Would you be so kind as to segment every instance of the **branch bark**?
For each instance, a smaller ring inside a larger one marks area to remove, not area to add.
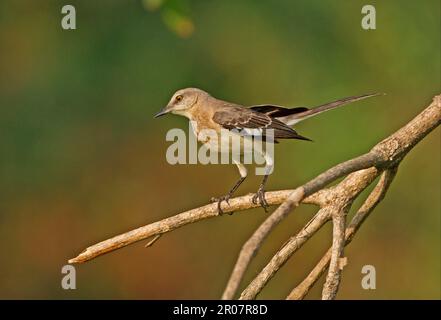
[[[344,265],[343,260],[343,255],[345,240],[346,211],[335,211],[332,218],[333,222],[333,242],[331,250],[331,257],[329,269],[323,289],[322,298],[324,300],[332,300],[335,298],[340,283],[341,273]]]

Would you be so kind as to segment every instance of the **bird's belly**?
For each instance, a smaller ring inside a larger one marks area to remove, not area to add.
[[[223,132],[222,134],[219,133],[211,135],[198,135],[198,141],[208,148],[212,152],[233,154],[240,155],[253,152],[252,145],[252,141],[247,141],[248,139],[238,134],[228,132],[228,133]]]

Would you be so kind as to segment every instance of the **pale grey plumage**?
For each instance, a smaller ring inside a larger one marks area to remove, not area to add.
[[[261,134],[264,139],[266,130],[272,129],[273,138],[275,143],[279,139],[293,139],[310,140],[298,134],[291,126],[300,121],[346,104],[379,95],[378,93],[350,97],[341,99],[310,109],[305,107],[287,108],[275,105],[258,105],[247,108],[241,105],[236,104],[217,99],[201,89],[195,88],[187,88],[179,90],[174,94],[165,108],[158,113],[155,117],[163,115],[167,113],[172,113],[187,117],[191,121],[196,124],[193,128],[199,140],[199,132],[204,129],[212,129],[219,133],[223,129],[234,131],[239,133],[243,131],[256,129],[260,130]],[[217,199],[219,212],[222,213],[221,206],[222,201],[227,201],[245,178],[247,174],[245,166],[243,164],[236,162],[240,172],[241,178],[226,196]],[[266,209],[267,204],[264,197],[264,188],[268,175],[266,174],[253,201],[259,200],[261,205]],[[206,144],[209,148],[213,146],[213,141],[210,142],[202,139],[200,141]],[[266,161],[271,163],[271,171],[272,169],[272,159],[267,158],[264,154]]]

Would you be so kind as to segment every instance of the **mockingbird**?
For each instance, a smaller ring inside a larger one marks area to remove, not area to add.
[[[262,140],[271,143],[278,143],[278,139],[288,139],[311,140],[298,134],[291,126],[303,120],[334,108],[353,102],[379,95],[379,93],[368,94],[344,98],[310,109],[303,107],[286,108],[281,106],[266,104],[247,107],[217,99],[201,89],[193,88],[185,88],[177,91],[172,97],[166,107],[156,114],[154,118],[170,113],[184,116],[190,120],[194,133],[199,141],[203,143],[207,148],[215,152],[222,152],[219,146],[223,143],[221,133],[226,131],[230,132],[232,137],[236,137],[242,141],[248,135],[255,135],[256,130],[260,133]],[[258,199],[260,204],[267,211],[268,204],[265,199],[265,185],[273,167],[273,160],[270,154],[260,151],[266,162],[264,177],[257,192],[253,198],[253,202],[257,204]],[[217,201],[219,214],[223,214],[221,206],[222,201],[228,201],[247,176],[247,169],[239,159],[233,158],[233,162],[238,166],[240,178],[230,191],[225,196],[211,199]],[[214,131],[217,135],[208,137],[200,133],[204,130]],[[266,131],[271,133],[270,140]],[[250,152],[253,150],[246,150],[243,152]]]

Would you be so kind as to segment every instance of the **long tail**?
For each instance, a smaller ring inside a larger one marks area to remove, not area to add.
[[[276,117],[281,121],[290,126],[291,126],[310,117],[314,116],[326,111],[348,104],[353,102],[358,101],[375,96],[384,95],[383,93],[374,93],[368,94],[358,96],[354,96],[341,99],[328,103],[318,106],[314,108],[299,112],[289,115],[281,117]]]

